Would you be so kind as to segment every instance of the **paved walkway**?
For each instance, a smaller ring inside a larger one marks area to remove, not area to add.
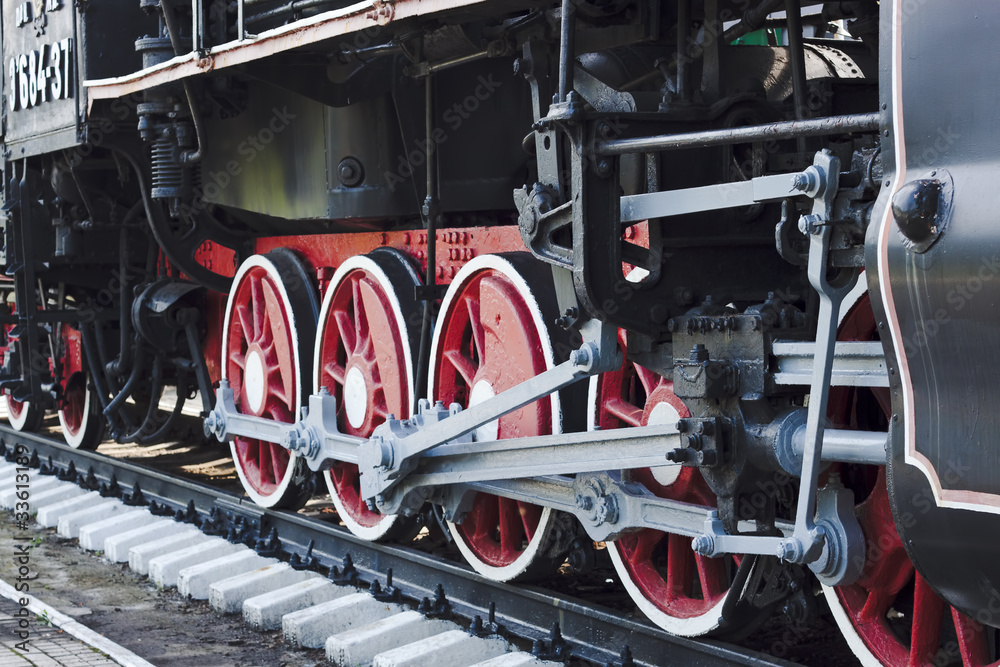
[[[22,631],[19,622],[23,617],[14,616],[22,609],[16,602],[0,597],[0,667],[111,667],[119,664],[94,648],[47,623],[32,612],[28,612],[28,627],[26,631],[30,633],[26,645],[17,633]]]

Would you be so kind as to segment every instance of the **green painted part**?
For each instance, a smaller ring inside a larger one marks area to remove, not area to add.
[[[744,45],[761,46],[766,46],[770,44],[781,44],[783,37],[783,29],[765,29],[767,28],[750,32],[730,43],[734,46]],[[775,36],[769,39],[769,32]]]

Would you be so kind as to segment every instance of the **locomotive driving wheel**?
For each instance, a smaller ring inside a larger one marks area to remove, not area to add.
[[[314,390],[325,386],[337,400],[337,426],[342,432],[366,438],[391,415],[399,419],[409,419],[415,401],[414,352],[416,346],[413,324],[420,321],[421,314],[413,295],[419,278],[407,260],[395,250],[379,249],[366,256],[353,256],[338,268],[327,290],[320,313],[320,327],[315,350]],[[416,523],[399,515],[384,515],[369,509],[361,494],[358,465],[349,463],[335,463],[324,477],[332,499],[343,522],[351,532],[365,539],[402,539]]]
[[[649,619],[670,633],[683,636],[695,636],[745,628],[730,628],[721,611],[731,593],[731,586],[740,557],[707,558],[696,554],[691,547],[691,538],[648,529],[622,536],[607,544],[608,552],[621,581],[634,602]],[[672,383],[661,376],[634,364],[626,358],[621,369],[591,378],[588,402],[590,428],[610,429],[661,424],[675,424],[680,418],[690,416],[688,409],[672,390]],[[659,497],[702,505],[715,506],[716,498],[696,467],[668,466],[627,471],[627,475]],[[624,333],[619,332],[619,344],[625,349]],[[741,619],[741,626],[746,626],[746,619]]]
[[[61,328],[61,366],[65,379],[61,382],[62,388],[60,407],[57,413],[64,440],[70,447],[87,450],[95,449],[103,438],[105,422],[97,400],[93,399],[90,375],[82,366],[83,354],[80,332],[65,324]]]
[[[92,398],[89,375],[81,371],[72,374],[64,384],[62,406],[58,411],[58,417],[65,442],[72,448],[91,450],[96,448],[102,439],[104,432],[103,416]]]
[[[29,401],[18,401],[14,399],[6,392],[3,396],[6,406],[8,421],[15,430],[23,432],[33,432],[38,430],[42,423],[44,416],[44,412]]]
[[[6,408],[8,423],[16,430],[22,432],[34,432],[40,428],[44,417],[44,411],[29,401],[16,401],[10,394],[8,390],[3,390],[2,397]],[[4,363],[9,363],[10,357],[9,353],[14,342],[6,336],[6,331],[14,327],[9,324],[5,329],[3,337],[5,345],[3,349]],[[15,311],[12,303],[8,306],[5,301],[2,307],[5,313]]]
[[[444,297],[432,341],[428,396],[448,404],[458,403],[464,407],[474,406],[554,366],[554,354],[549,332],[542,320],[542,309],[535,295],[544,291],[541,281],[549,271],[538,271],[521,255],[483,255],[467,263],[454,279]],[[551,509],[485,494],[477,494],[462,524],[449,524],[458,548],[469,564],[480,574],[497,582],[533,576],[549,571],[557,557],[549,553],[555,518]],[[476,430],[475,437],[479,442],[562,432],[560,400],[557,393],[530,404]]]
[[[287,423],[297,420],[308,388],[312,386],[312,369],[308,359],[314,341],[318,312],[318,302],[313,284],[301,261],[290,250],[276,249],[265,255],[255,255],[244,261],[236,275],[227,303],[223,341],[222,378],[228,380],[234,392],[235,404],[239,412]],[[299,456],[276,444],[238,436],[230,445],[237,472],[247,494],[256,503],[265,507],[295,507],[307,500],[309,471]]]
[[[833,616],[856,656],[865,666],[935,667],[949,665],[980,667],[1000,665],[995,630],[984,627],[947,603],[935,593],[914,568],[896,530],[887,490],[886,467],[880,466],[840,465],[839,470],[845,484],[854,490],[857,516],[866,539],[866,560],[860,579],[848,586],[822,588]],[[891,407],[887,388],[831,388],[829,418],[839,429],[886,430]],[[868,297],[864,295],[841,321],[839,339],[853,341],[878,340],[876,325]]]

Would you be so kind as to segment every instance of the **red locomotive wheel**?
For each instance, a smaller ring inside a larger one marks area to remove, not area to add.
[[[65,442],[72,448],[91,450],[97,447],[104,434],[104,417],[92,402],[89,378],[84,372],[75,372],[68,378],[63,391],[63,407],[57,412]]]
[[[312,386],[311,365],[305,361],[313,347],[318,307],[314,288],[302,264],[290,251],[279,249],[265,255],[253,255],[242,264],[234,280],[227,304],[223,342],[223,359],[222,378],[228,379],[234,392],[236,407],[240,412],[288,423],[297,421],[304,399],[305,388]],[[305,501],[304,488],[309,472],[299,457],[279,445],[249,438],[237,437],[230,445],[237,472],[246,492],[254,502],[265,507],[293,507]]]
[[[44,417],[44,411],[38,408],[27,401],[15,401],[8,392],[4,391],[2,395],[6,410],[8,422],[15,430],[23,432],[34,432],[40,428]],[[4,335],[6,346],[2,349],[5,364],[9,362],[8,348],[14,344]],[[12,303],[8,308],[12,314],[15,310]],[[11,324],[7,329],[13,328]]]
[[[420,280],[404,257],[392,250],[379,250],[368,256],[354,256],[339,267],[327,290],[320,313],[320,328],[315,351],[314,388],[326,387],[337,399],[337,427],[344,433],[367,438],[390,414],[400,419],[409,419],[415,398],[413,323],[419,323],[420,314],[413,298],[413,288]],[[343,522],[352,533],[368,540],[402,537],[411,522],[397,515],[384,515],[369,509],[360,492],[359,470],[357,464],[337,463],[324,476],[332,499]]]
[[[738,565],[738,558],[705,558],[693,552],[690,538],[648,529],[623,536],[607,545],[609,554],[620,578],[632,599],[648,618],[668,632],[683,636],[698,636],[719,630],[722,625],[722,609],[730,592],[732,578]],[[626,359],[621,369],[591,378],[589,402],[591,429],[596,425],[603,429],[674,423],[690,414],[685,405],[672,391],[672,383],[647,369],[635,365]],[[678,465],[628,471],[630,476],[659,497],[697,504],[715,506],[716,498],[697,469]],[[624,336],[620,333],[619,340],[624,350]]]
[[[537,302],[528,283],[509,258],[483,254],[465,265],[451,284],[443,300],[432,343],[428,396],[448,404],[475,405],[554,366],[552,345]],[[473,569],[488,578],[502,582],[533,574],[552,562],[544,556],[554,520],[550,509],[479,493],[461,525],[449,524],[458,547]],[[478,442],[561,432],[559,394],[554,394],[477,429],[475,436]]]
[[[861,577],[852,585],[833,588],[824,586],[824,592],[834,618],[855,654],[865,666],[936,667],[946,665],[980,667],[1000,665],[992,630],[985,628],[941,599],[916,571],[906,553],[896,530],[887,491],[885,466],[841,466],[842,481],[854,490],[857,504],[855,511],[866,539],[866,562]],[[840,387],[831,390],[829,418],[840,428],[873,430],[886,427],[886,418],[891,410],[888,390]],[[841,321],[839,340],[877,340],[877,329],[868,297],[864,295]]]
[[[8,421],[15,430],[23,432],[33,432],[38,430],[42,423],[44,416],[44,412],[28,401],[16,401],[8,394],[4,394],[3,397],[6,404],[7,415]]]

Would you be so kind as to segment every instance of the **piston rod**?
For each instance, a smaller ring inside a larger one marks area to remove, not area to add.
[[[595,152],[602,155],[615,155],[706,147],[760,141],[788,139],[803,136],[816,136],[855,132],[878,131],[880,120],[879,112],[862,114],[837,116],[814,119],[776,122],[762,125],[738,127],[689,133],[600,141],[595,143]]]

